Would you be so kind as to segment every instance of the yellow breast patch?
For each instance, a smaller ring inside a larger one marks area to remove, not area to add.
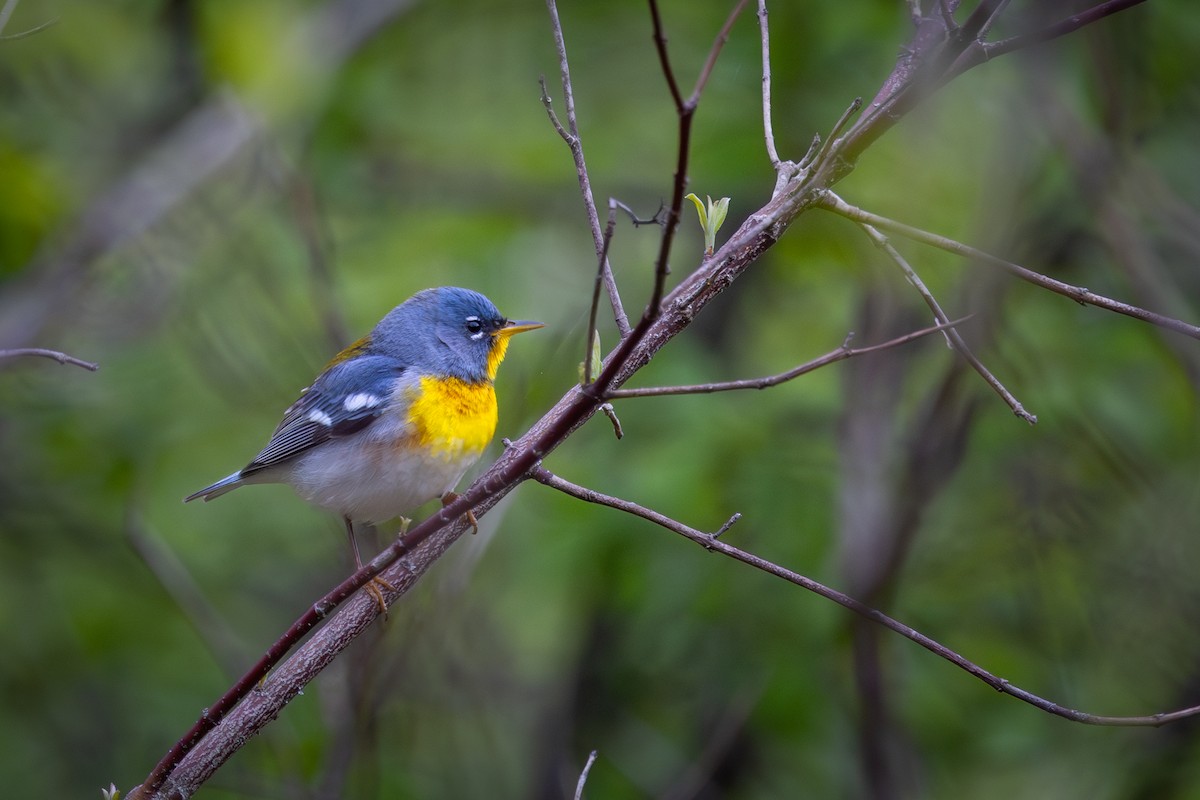
[[[414,428],[414,433],[420,445],[429,449],[431,453],[449,461],[466,456],[477,456],[492,440],[497,422],[497,406],[494,388],[490,382],[471,383],[455,378],[421,377],[419,391],[414,394],[408,417]]]

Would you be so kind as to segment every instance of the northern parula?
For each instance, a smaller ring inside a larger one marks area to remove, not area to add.
[[[398,517],[435,498],[447,498],[468,468],[476,462],[493,436],[497,421],[497,405],[493,382],[512,335],[544,326],[540,322],[507,320],[481,293],[462,288],[444,287],[421,291],[388,313],[371,332],[339,353],[289,408],[265,447],[244,468],[185,498],[211,500],[246,484],[287,483],[305,500],[342,516],[357,565],[361,566],[352,523],[379,523]]]

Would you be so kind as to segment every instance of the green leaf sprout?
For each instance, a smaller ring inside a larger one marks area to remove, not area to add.
[[[714,252],[716,234],[725,220],[727,213],[730,197],[724,197],[715,202],[706,194],[707,208],[693,192],[685,197],[695,204],[700,223],[705,235],[705,255],[710,255]]]

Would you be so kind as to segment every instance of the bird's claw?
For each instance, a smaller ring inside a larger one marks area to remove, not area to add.
[[[383,617],[386,619],[388,615],[388,608],[384,594],[384,590],[395,591],[395,587],[389,582],[382,578],[377,576],[364,585],[364,589],[376,602]]]

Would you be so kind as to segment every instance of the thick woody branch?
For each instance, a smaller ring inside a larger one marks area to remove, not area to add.
[[[1046,712],[1079,723],[1102,726],[1133,727],[1156,727],[1175,721],[1200,715],[1200,705],[1174,711],[1135,716],[1096,715],[1063,706],[1027,691],[990,672],[929,637],[893,618],[843,593],[756,555],[721,541],[716,537],[632,502],[600,493],[567,481],[539,466],[531,476],[539,482],[586,502],[602,505],[643,518],[693,541],[710,551],[714,551],[796,585],[842,606],[868,620],[909,639],[934,654],[952,663],[998,691],[1021,700]]]

